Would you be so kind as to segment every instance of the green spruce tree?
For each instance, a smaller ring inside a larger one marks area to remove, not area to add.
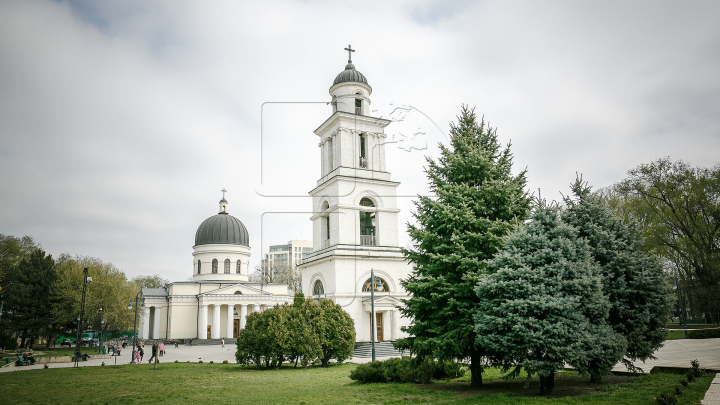
[[[666,318],[673,298],[665,278],[662,267],[656,259],[642,250],[643,239],[638,228],[631,220],[626,224],[619,218],[615,217],[598,196],[592,194],[589,186],[579,176],[571,186],[574,198],[568,197],[564,199],[566,208],[562,216],[563,221],[577,228],[580,237],[586,238],[591,248],[592,256],[601,268],[604,295],[608,296],[611,305],[608,321],[615,331],[625,337],[627,345],[623,361],[630,369],[634,369],[633,361],[652,359],[655,351],[661,347],[666,337]],[[594,382],[599,382],[600,375],[591,375]],[[601,357],[604,350],[598,348],[598,353]]]
[[[11,329],[17,332],[22,338],[21,346],[25,347],[26,343],[32,348],[34,341],[39,337],[48,335],[49,330],[54,323],[52,311],[54,303],[51,293],[51,289],[56,279],[56,273],[54,267],[55,263],[52,257],[39,248],[35,248],[27,256],[9,268],[4,281],[5,285],[3,292],[5,303],[4,312]]]
[[[476,318],[476,330],[478,343],[486,348],[488,356],[507,368],[517,366],[516,375],[522,367],[531,375],[537,373],[540,377],[540,390],[542,394],[552,392],[554,385],[554,373],[566,363],[578,368],[581,373],[598,372],[607,373],[620,358],[624,349],[624,340],[605,323],[610,305],[603,293],[599,267],[592,258],[590,248],[585,240],[578,237],[577,229],[561,222],[558,208],[545,206],[542,202],[534,212],[530,224],[518,226],[505,240],[504,249],[488,263],[492,274],[482,278],[476,289],[480,302]],[[608,350],[603,358],[593,350],[601,345]],[[595,364],[588,361],[598,355]],[[601,371],[590,370],[591,366]]]
[[[491,259],[502,245],[502,239],[516,222],[526,220],[531,200],[525,189],[526,171],[512,175],[512,157],[509,144],[503,149],[498,141],[496,131],[477,119],[473,109],[463,106],[457,124],[451,124],[451,143],[449,147],[440,144],[441,155],[437,162],[427,157],[428,166],[425,170],[433,197],[418,196],[414,216],[418,225],[408,224],[408,232],[413,242],[412,248],[403,251],[407,260],[414,266],[411,275],[401,283],[410,296],[405,302],[401,312],[413,322],[405,330],[410,336],[396,342],[396,347],[407,350],[420,357],[448,360],[471,358],[471,386],[482,386],[481,368],[482,347],[477,344],[473,318],[479,301],[474,289],[481,275],[487,272],[485,261]]]

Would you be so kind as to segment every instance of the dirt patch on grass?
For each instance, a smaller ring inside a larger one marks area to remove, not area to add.
[[[426,385],[417,385],[421,389],[455,392],[459,394],[472,395],[496,393],[505,393],[528,397],[539,397],[539,378],[535,376],[531,380],[529,386],[525,388],[525,378],[521,378],[505,381],[501,379],[496,379],[483,382],[483,387],[477,388],[470,387],[470,382],[438,382]],[[629,381],[636,377],[611,375],[602,378],[602,382],[598,384],[589,382],[589,377],[583,377],[576,375],[564,375],[560,373],[555,376],[555,386],[552,394],[541,396],[551,398],[574,397],[594,392],[601,391],[603,386],[619,384]]]

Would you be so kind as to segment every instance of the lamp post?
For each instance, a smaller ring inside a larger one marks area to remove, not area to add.
[[[83,270],[83,285],[81,303],[80,309],[78,317],[78,327],[76,339],[75,363],[74,367],[78,367],[78,353],[80,352],[81,342],[82,318],[83,316],[85,299],[87,282],[92,281],[92,278],[88,277],[88,272],[89,268],[85,267]]]
[[[372,362],[376,361],[375,340],[376,329],[375,328],[375,322],[374,299],[374,294],[375,284],[374,269],[371,269],[371,288],[370,286],[371,294],[371,334],[372,356]]]
[[[139,292],[136,296],[135,303],[135,313],[134,328],[133,339],[132,337],[133,343],[133,348],[131,354],[132,359],[131,360],[130,364],[137,364],[135,360],[135,352],[137,336],[137,320],[138,310]],[[128,310],[132,310],[133,304],[132,306],[132,302],[130,302],[128,306]],[[140,304],[144,307],[144,303]]]
[[[678,297],[679,302],[679,306],[683,323],[684,329],[685,337],[686,339],[688,334],[687,330],[686,319],[683,302],[679,286],[678,278],[676,276],[675,278],[675,285]]]
[[[98,354],[102,354],[102,349],[103,345],[102,345],[104,329],[104,312],[102,308],[100,308],[101,316],[100,335],[98,349]]]

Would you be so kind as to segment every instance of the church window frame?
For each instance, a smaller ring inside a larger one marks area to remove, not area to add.
[[[313,284],[313,296],[318,296],[324,295],[326,296],[324,289],[324,285],[322,281],[318,279]]]
[[[242,261],[239,259],[237,259],[236,264],[236,274],[241,274],[242,266]]]
[[[323,248],[329,247],[330,240],[331,236],[331,230],[330,215],[328,211],[329,207],[329,203],[326,199],[321,205],[321,209],[324,214],[322,217],[321,224],[322,229],[321,231],[323,244]]]
[[[367,168],[367,138],[364,133],[359,133],[359,168]]]
[[[234,292],[234,295],[242,295],[242,292],[238,290]]]
[[[375,293],[391,293],[389,285],[385,279],[381,277],[376,275],[375,278]],[[370,277],[363,283],[362,292],[369,292],[372,284],[372,277]]]
[[[357,96],[361,96],[355,98],[355,114],[358,115],[363,115],[363,102],[362,98],[363,96],[362,92],[358,91],[354,94]]]
[[[201,261],[199,258],[197,261],[197,274],[201,274]]]
[[[361,209],[359,213],[359,237],[361,246],[376,246],[377,244],[376,236],[378,232],[377,228],[377,205],[370,197],[363,197],[358,204],[362,207],[373,208],[375,210]]]
[[[212,269],[211,273],[213,274],[217,274],[218,272],[218,267],[219,263],[217,259],[215,258],[213,258],[212,263]]]
[[[230,274],[230,268],[231,262],[229,258],[226,258],[224,261],[224,274]]]

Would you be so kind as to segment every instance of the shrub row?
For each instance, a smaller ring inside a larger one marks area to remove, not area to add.
[[[720,329],[699,329],[693,330],[688,332],[688,338],[695,339],[720,338]]]
[[[431,382],[432,380],[462,377],[467,370],[454,361],[436,361],[432,359],[419,360],[405,356],[401,358],[394,358],[383,361],[376,361],[369,363],[360,365],[350,373],[350,379],[364,383],[410,382],[426,384]]]

